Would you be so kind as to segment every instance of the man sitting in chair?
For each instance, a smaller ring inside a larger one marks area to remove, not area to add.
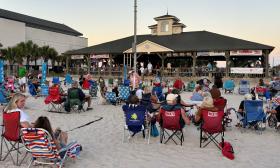
[[[91,104],[91,100],[90,95],[85,95],[81,89],[79,88],[78,87],[78,82],[76,81],[74,81],[72,85],[72,88],[68,89],[67,100],[65,107],[70,106],[71,102],[75,102],[74,103],[79,105],[78,111],[79,110],[83,109],[82,108],[82,106],[83,102],[87,102],[88,105],[87,110],[91,110],[92,109]]]

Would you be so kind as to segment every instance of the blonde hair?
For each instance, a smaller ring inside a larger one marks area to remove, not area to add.
[[[4,111],[7,112],[14,109],[18,108],[16,103],[17,103],[19,99],[23,98],[27,98],[26,97],[25,95],[20,93],[16,93],[11,99],[6,107],[5,107]]]

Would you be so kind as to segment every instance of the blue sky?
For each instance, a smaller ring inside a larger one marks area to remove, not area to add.
[[[272,57],[274,57],[274,64],[280,64],[280,0],[138,0],[138,7],[137,24],[138,34],[149,34],[150,32],[147,26],[157,23],[152,18],[166,14],[168,8],[169,14],[177,16],[187,27],[184,31],[196,31],[205,30],[221,34],[248,40],[273,46],[275,47],[270,60],[272,64]],[[132,35],[133,33],[133,6],[134,0],[42,0],[0,0],[0,8],[40,18],[65,24],[83,33],[89,40],[89,45],[93,45]]]

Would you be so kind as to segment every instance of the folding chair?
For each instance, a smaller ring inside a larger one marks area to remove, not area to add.
[[[116,96],[116,93],[114,92],[106,92],[105,96],[107,101],[112,104],[115,105],[119,102],[119,100]]]
[[[30,162],[28,167],[30,167],[34,161],[35,164],[52,165],[56,165],[60,167],[60,168],[63,166],[64,162],[68,156],[72,157],[72,158],[76,157],[79,153],[76,154],[72,152],[74,148],[78,150],[81,149],[79,145],[75,142],[70,144],[58,151],[56,146],[51,136],[48,131],[45,130],[40,128],[21,128],[22,136],[21,138],[23,143],[26,150],[31,153],[32,157],[31,162]]]
[[[63,102],[62,98],[60,94],[59,87],[51,87],[49,90],[49,96],[47,96],[45,100],[45,104],[48,104],[48,111],[51,112],[57,112],[59,113],[63,111]]]
[[[38,96],[38,94],[35,87],[33,83],[29,82],[28,85],[29,92],[32,97],[34,97]]]
[[[182,118],[181,113],[181,108],[179,108],[172,110],[165,110],[164,105],[160,110],[160,119],[161,117],[160,124],[160,128],[161,126],[160,133],[160,143],[164,143],[165,144],[170,140],[172,140],[177,146],[177,143],[173,137],[177,137],[180,141],[181,146],[185,138],[184,137],[182,129],[184,129],[183,128],[180,122],[181,122]],[[169,137],[165,137],[166,134]],[[171,134],[170,132],[171,130]]]
[[[249,81],[245,80],[241,80],[239,83],[239,91],[238,89],[239,94],[243,95],[249,93],[250,93],[250,85]]]
[[[186,90],[190,92],[192,92],[194,90],[195,86],[195,82],[194,81],[190,81],[187,85],[187,89]]]
[[[235,85],[233,80],[226,80],[223,86],[223,87],[225,91],[225,93],[230,92],[228,93],[233,93]]]
[[[244,106],[245,116],[243,120],[243,128],[249,127],[250,128],[252,127],[256,129],[257,130],[263,131],[262,127],[266,119],[266,115],[264,112],[263,105],[263,101],[259,100],[245,100],[244,102]]]
[[[120,100],[121,100],[126,102],[130,94],[130,90],[129,86],[121,85],[119,88],[119,96]]]
[[[65,76],[65,85],[69,86],[70,85],[71,85],[73,81],[71,75],[67,73]]]
[[[8,113],[4,112],[3,115],[3,127],[1,137],[1,145],[0,160],[3,161],[10,155],[14,165],[20,165],[24,159],[26,157],[26,153],[22,160],[20,163],[19,160],[19,155],[22,153],[19,151],[20,147],[19,144],[21,143],[20,136],[20,112],[16,112]],[[7,151],[7,152],[4,157],[3,155],[3,145],[5,144]],[[12,152],[16,152],[16,163],[15,160],[13,157]]]
[[[222,148],[219,145],[220,142],[217,139],[220,134],[221,138],[221,142],[223,145],[224,141],[224,111],[220,110],[221,111],[214,111],[202,110],[201,114],[202,116],[202,123],[200,129],[200,148],[205,147],[212,142],[220,149]],[[203,132],[204,134],[205,137],[203,137]],[[204,140],[205,138],[205,142]]]
[[[128,104],[130,105],[123,105],[124,116],[125,120],[124,130],[123,137],[123,142],[125,141],[126,133],[127,131],[128,133],[128,139],[132,138],[133,137],[138,133],[142,132],[143,134],[143,139],[144,137],[146,141],[147,139],[149,144],[150,134],[150,128],[149,126],[145,127],[146,114],[146,110],[145,106],[141,105],[134,105]],[[147,135],[146,137],[145,130],[146,129],[148,130]]]
[[[229,111],[225,109],[227,104],[227,99],[226,99],[222,97],[221,97],[217,99],[214,99],[214,103],[213,101],[214,106],[218,108],[220,111],[224,111],[225,115],[224,116],[224,123],[226,127],[230,127],[231,125],[232,119],[230,117],[230,113],[231,115],[230,111]]]

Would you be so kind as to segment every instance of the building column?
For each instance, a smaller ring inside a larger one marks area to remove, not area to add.
[[[112,54],[109,54],[109,63],[110,61],[109,70],[109,75],[112,76]]]
[[[130,63],[130,67],[131,69],[132,59],[132,54],[130,54],[130,59],[129,57],[130,62],[129,65]]]
[[[197,56],[195,55],[197,55],[196,52],[194,52],[192,57],[193,61],[192,68],[192,77],[196,77],[196,68],[195,70]]]
[[[66,73],[69,73],[69,61],[71,58],[72,57],[67,55],[66,58]]]
[[[230,52],[228,51],[225,52],[226,64],[226,78],[230,77],[229,76],[230,70],[229,63],[230,65]]]
[[[267,50],[265,50],[263,56],[264,54],[265,66],[265,78],[269,78],[269,51]]]
[[[91,62],[90,55],[86,55],[87,63],[87,73],[90,74]]]

